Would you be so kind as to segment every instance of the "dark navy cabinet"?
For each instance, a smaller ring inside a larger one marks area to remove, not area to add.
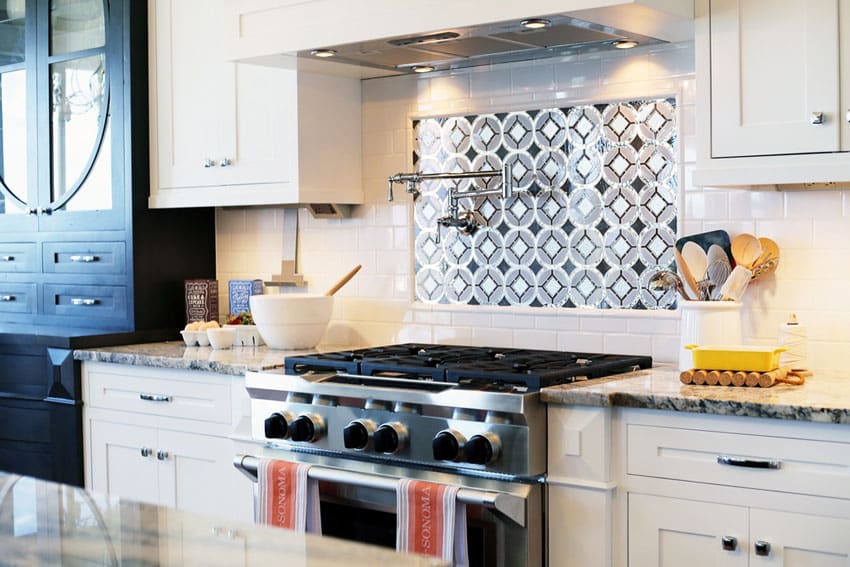
[[[80,367],[72,358],[73,349],[174,338],[184,323],[183,280],[215,277],[214,212],[212,208],[149,210],[149,129],[148,118],[147,3],[143,0],[12,0],[0,3],[0,469],[75,484],[83,483]]]

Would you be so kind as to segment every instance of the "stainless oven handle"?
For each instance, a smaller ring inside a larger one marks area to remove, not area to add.
[[[526,527],[526,504],[524,499],[513,494],[464,488],[460,488],[458,492],[458,500],[463,503],[482,506],[497,511],[522,527]],[[318,480],[347,485],[390,491],[396,492],[398,480],[394,478],[333,469],[316,466],[311,466],[307,477]],[[259,459],[250,455],[235,455],[233,462],[234,466],[253,481],[257,482],[257,470]]]

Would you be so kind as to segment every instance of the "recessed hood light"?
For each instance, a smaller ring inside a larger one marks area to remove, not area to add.
[[[638,41],[628,40],[621,40],[613,42],[613,46],[618,49],[630,49],[635,47],[638,45]]]
[[[521,26],[527,29],[532,30],[546,28],[551,25],[551,21],[547,19],[539,18],[533,18],[531,19],[526,19],[521,21]]]
[[[411,67],[412,70],[416,73],[425,73],[430,72],[435,70],[435,66],[425,65],[416,65]]]
[[[311,51],[311,55],[321,58],[327,58],[332,57],[337,54],[337,51],[332,49],[319,49]]]

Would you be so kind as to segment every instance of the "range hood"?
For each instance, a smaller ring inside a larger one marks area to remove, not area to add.
[[[581,19],[568,14],[556,14],[532,19],[544,27],[529,29],[519,20],[500,22],[483,25],[439,30],[428,33],[392,37],[339,45],[329,45],[314,49],[297,51],[302,64],[312,60],[328,64],[355,66],[363,69],[364,76],[375,77],[436,70],[454,69],[508,62],[523,61],[566,55],[614,49],[626,42],[635,42],[638,46],[664,42],[664,40]]]

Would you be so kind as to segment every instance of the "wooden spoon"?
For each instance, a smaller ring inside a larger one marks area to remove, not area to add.
[[[694,295],[699,296],[699,288],[696,281],[687,264],[678,249],[674,248],[674,253],[677,264],[683,278],[690,288]]]
[[[707,284],[709,283],[706,279],[706,275],[708,264],[708,260],[706,252],[698,243],[691,241],[685,243],[682,249],[682,256],[692,276],[696,280],[697,286],[697,300],[707,300]]]
[[[752,267],[762,254],[762,247],[760,242],[754,235],[743,233],[736,236],[732,241],[731,245],[733,257],[737,265],[740,265],[748,269],[752,269]]]
[[[338,291],[353,278],[356,273],[362,268],[362,265],[357,265],[349,272],[334,284],[325,294],[325,296],[332,296]]]

